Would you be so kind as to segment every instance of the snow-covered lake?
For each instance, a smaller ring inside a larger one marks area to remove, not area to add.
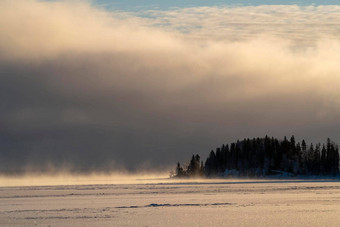
[[[136,183],[107,184],[68,185],[11,187],[0,187],[0,226],[140,226],[340,226],[340,182],[331,180],[216,180],[177,181],[163,179],[165,180]]]

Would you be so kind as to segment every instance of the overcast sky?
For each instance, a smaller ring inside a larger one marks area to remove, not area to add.
[[[0,171],[63,169],[75,171],[101,171],[123,169],[163,169],[189,159],[194,152],[205,158],[209,151],[223,144],[247,137],[262,137],[266,135],[279,137],[295,135],[298,140],[304,138],[309,142],[325,141],[328,137],[340,143],[340,65],[340,42],[339,37],[340,6],[332,5],[311,5],[313,1],[290,1],[300,5],[277,5],[283,1],[271,1],[275,5],[264,5],[270,1],[258,1],[254,4],[235,5],[235,1],[221,5],[218,1],[205,7],[202,0],[198,5],[177,3],[179,7],[172,8],[177,1],[172,1],[171,6],[155,7],[153,1],[147,1],[143,9],[134,10],[136,1],[130,1],[124,6],[115,1],[109,6],[104,4],[110,1],[63,1],[1,0],[0,5]],[[335,1],[324,1],[324,4],[331,4]]]

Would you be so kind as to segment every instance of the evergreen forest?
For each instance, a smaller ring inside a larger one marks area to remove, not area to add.
[[[305,141],[296,142],[293,135],[289,140],[286,137],[282,140],[267,136],[263,138],[244,139],[230,144],[224,144],[209,153],[208,157],[204,164],[199,155],[193,155],[191,159],[187,164],[183,166],[178,162],[175,171],[169,174],[173,177],[218,177],[216,176],[225,177],[231,176],[234,177],[259,177],[280,175],[289,177],[292,176],[337,176],[339,173],[339,152],[338,145],[333,142],[328,138],[325,144],[320,143],[307,145]]]

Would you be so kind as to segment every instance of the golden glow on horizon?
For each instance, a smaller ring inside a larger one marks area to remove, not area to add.
[[[132,174],[122,173],[100,174],[76,174],[60,173],[58,174],[27,174],[20,176],[0,176],[0,187],[23,186],[42,186],[65,185],[77,185],[100,184],[137,184],[154,183],[165,182],[169,177],[168,173],[151,174],[153,173],[145,174]]]

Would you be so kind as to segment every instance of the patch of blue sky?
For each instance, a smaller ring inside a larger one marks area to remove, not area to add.
[[[270,5],[299,5],[303,6],[310,5],[338,5],[340,4],[339,0],[222,0],[159,0],[93,0],[93,4],[102,7],[106,8],[108,10],[135,11],[152,10],[169,10],[175,8],[199,7],[208,6],[223,6],[227,5],[236,6],[247,6]]]

